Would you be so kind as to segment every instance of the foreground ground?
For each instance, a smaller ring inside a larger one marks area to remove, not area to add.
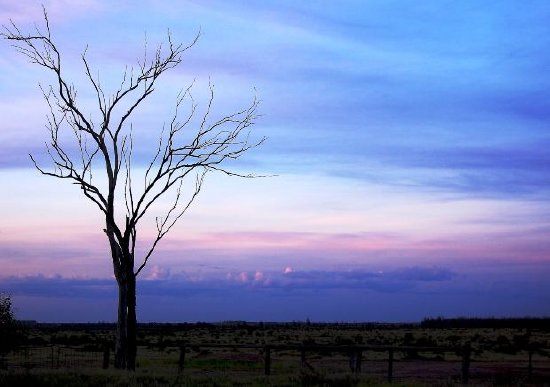
[[[0,385],[43,386],[76,385],[80,387],[93,386],[291,386],[300,385],[349,386],[370,386],[387,384],[409,386],[445,386],[460,385],[466,381],[472,385],[550,385],[550,325],[540,324],[468,324],[399,324],[314,324],[310,322],[281,324],[233,322],[218,324],[155,324],[141,325],[139,331],[138,368],[135,373],[118,372],[112,369],[112,343],[114,339],[114,327],[108,324],[54,325],[31,325],[26,328],[23,346],[5,355],[0,373]],[[466,358],[467,380],[463,379]],[[468,349],[468,358],[464,354],[464,348]]]

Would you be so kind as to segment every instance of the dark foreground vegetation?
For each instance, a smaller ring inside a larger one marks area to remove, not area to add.
[[[516,329],[536,329],[545,331],[550,330],[550,318],[524,317],[526,318],[445,318],[440,317],[436,318],[427,318],[422,321],[420,325],[423,328],[486,328],[503,329],[507,328]]]
[[[409,386],[449,386],[467,383],[473,385],[550,385],[550,319],[436,319],[425,320],[418,324],[346,323],[337,324],[302,322],[283,323],[245,322],[162,324],[140,324],[138,328],[138,348],[136,372],[114,371],[113,347],[116,324],[39,324],[31,322],[19,322],[3,333],[0,355],[0,386],[52,386],[75,385],[80,387],[93,386],[296,386],[371,386],[387,384]]]

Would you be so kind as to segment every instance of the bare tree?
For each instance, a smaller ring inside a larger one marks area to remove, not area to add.
[[[201,190],[205,176],[210,171],[219,171],[231,176],[256,177],[237,173],[227,168],[225,161],[237,159],[249,150],[261,144],[265,138],[255,141],[249,140],[250,130],[257,116],[258,101],[255,97],[247,108],[218,119],[211,119],[214,88],[210,83],[208,102],[202,114],[197,113],[197,105],[191,95],[192,85],[182,90],[175,102],[175,110],[169,121],[163,128],[153,155],[145,170],[143,179],[133,179],[132,168],[133,137],[129,121],[135,111],[154,91],[159,77],[182,63],[182,55],[197,42],[199,35],[188,45],[174,43],[169,32],[164,45],[160,45],[149,59],[146,46],[144,58],[136,67],[127,67],[118,89],[111,96],[106,94],[98,76],[94,76],[85,50],[81,56],[86,77],[94,92],[98,110],[86,112],[77,99],[77,89],[66,77],[61,64],[61,53],[52,39],[48,17],[44,8],[45,27],[37,27],[29,34],[23,33],[13,21],[3,28],[2,37],[10,41],[17,51],[25,56],[33,63],[44,68],[53,74],[55,81],[48,87],[41,87],[49,112],[46,126],[51,137],[45,145],[54,168],[44,169],[31,154],[32,162],[42,174],[66,180],[80,187],[84,196],[93,202],[105,218],[104,232],[109,242],[114,273],[118,286],[118,316],[115,355],[115,363],[118,368],[134,369],[136,356],[136,278],[144,269],[158,244],[187,210]],[[156,218],[156,234],[141,257],[136,256],[136,243],[138,239],[138,226],[153,204],[165,198],[173,200],[164,216]],[[67,133],[72,133],[72,144],[66,145]],[[184,105],[190,107],[185,115],[180,112]],[[94,121],[92,112],[101,118]]]

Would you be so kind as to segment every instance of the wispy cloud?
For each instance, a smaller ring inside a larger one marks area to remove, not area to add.
[[[199,4],[189,2],[146,3],[144,7],[169,24],[161,28],[154,22],[153,36],[169,27],[184,37],[188,34],[193,13],[204,20],[204,32],[195,53],[187,57],[185,70],[169,81],[168,89],[190,74],[218,75],[221,87],[233,99],[248,95],[253,86],[258,87],[267,115],[261,119],[271,139],[258,158],[269,170],[305,174],[315,172],[361,179],[372,182],[401,185],[404,190],[422,189],[495,197],[540,194],[548,191],[547,137],[542,123],[549,119],[545,109],[549,82],[543,65],[547,60],[544,37],[547,29],[540,16],[548,13],[547,5],[537,4],[534,12],[518,9],[510,2],[501,2],[498,7],[483,4],[473,7],[455,3],[452,14],[428,1],[417,7],[390,2],[383,5],[352,2],[343,7],[321,7],[287,2],[250,5],[239,1],[230,2],[210,1]],[[69,18],[104,10],[101,32],[116,37],[117,25],[113,22],[123,13],[131,12],[128,27],[137,29],[140,21],[147,20],[144,14],[123,3],[115,6],[91,0],[74,5],[65,1],[53,0],[45,4],[57,18],[60,9]],[[7,142],[0,157],[0,167],[10,167],[25,165],[20,155],[28,153],[29,144],[16,138]],[[20,22],[39,21],[40,8],[15,4],[3,6],[2,12],[26,16]],[[81,42],[97,46],[98,63],[110,62],[121,47],[107,40],[100,42]],[[140,53],[143,30],[139,30],[130,51],[139,47],[139,51],[119,59],[121,69]],[[170,26],[176,17],[185,18],[184,26]],[[20,69],[12,69],[10,78],[17,78]],[[246,92],[240,86],[244,80],[250,85]],[[510,37],[502,44],[501,35]],[[81,29],[75,22],[72,28]]]
[[[548,228],[540,226],[528,228],[519,233],[507,225],[514,221],[518,226],[526,220],[511,215],[501,223],[489,223],[484,219],[473,219],[463,224],[456,222],[457,234],[430,238],[397,233],[353,233],[275,232],[220,232],[191,234],[179,239],[175,234],[158,247],[143,277],[149,280],[165,279],[182,272],[202,273],[207,276],[230,273],[231,278],[241,283],[280,284],[291,278],[301,281],[305,270],[314,280],[316,275],[340,267],[352,271],[337,275],[357,282],[374,285],[378,278],[402,280],[415,279],[450,279],[448,272],[431,269],[426,269],[425,265],[453,265],[481,260],[495,262],[543,262],[547,260],[550,244],[546,239]],[[0,244],[0,260],[3,266],[3,276],[44,274],[70,276],[85,273],[89,276],[111,277],[112,271],[107,242],[99,231],[95,234],[91,232],[69,238],[62,235],[34,235],[33,240],[25,242],[20,238],[4,234]],[[354,276],[361,267],[384,271],[384,275],[373,278],[371,282],[362,282]],[[320,276],[317,281],[331,287],[336,278]],[[424,266],[400,271],[394,270],[410,262]],[[288,276],[274,276],[267,273],[286,269]],[[136,259],[141,259],[143,252],[142,247],[137,249]],[[489,233],[484,230],[488,227],[503,229]],[[246,270],[252,265],[256,267],[255,272]]]
[[[440,146],[428,145],[411,148],[404,146],[387,146],[384,152],[380,149],[372,149],[369,155],[355,157],[363,158],[365,166],[371,163],[381,164],[387,169],[395,168],[402,171],[402,175],[408,175],[407,184],[422,189],[454,192],[462,196],[479,196],[500,198],[519,197],[539,197],[549,192],[550,158],[546,150],[550,144],[546,138],[536,142],[510,144],[504,145]],[[356,168],[348,175],[368,179],[373,175],[367,171]],[[400,184],[400,175],[389,174],[383,179],[388,184]]]

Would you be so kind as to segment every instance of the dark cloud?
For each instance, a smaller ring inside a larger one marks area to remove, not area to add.
[[[448,269],[432,267],[412,267],[387,272],[353,271],[295,271],[287,273],[273,272],[249,272],[229,273],[221,279],[219,274],[203,275],[199,277],[184,273],[171,276],[164,279],[138,281],[138,292],[143,295],[152,296],[188,297],[198,294],[218,294],[222,296],[228,292],[245,289],[272,291],[278,289],[282,290],[367,289],[383,292],[394,292],[414,288],[417,283],[429,281],[449,281],[456,275]],[[16,294],[47,297],[92,298],[112,297],[116,292],[116,284],[114,279],[67,278],[59,276],[48,277],[42,276],[12,277],[0,279],[0,286],[7,291]]]
[[[9,293],[16,295],[50,297],[73,298],[101,298],[112,297],[116,295],[116,284],[114,279],[95,279],[73,278],[66,278],[59,276],[47,277],[39,275],[37,276],[11,277],[0,279],[0,286]]]
[[[427,267],[413,267],[394,270],[385,272],[381,271],[374,272],[357,270],[353,271],[302,271],[287,273],[282,280],[275,280],[275,286],[280,285],[290,288],[337,289],[368,289],[383,292],[396,292],[414,288],[419,282],[432,281],[447,281],[452,279],[455,275],[452,271],[443,268]]]
[[[418,282],[447,281],[453,279],[457,274],[447,269],[435,267],[416,267],[401,269],[391,272],[390,271],[390,275],[397,280]]]
[[[318,321],[417,321],[426,316],[503,316],[542,315],[550,313],[548,296],[550,289],[547,279],[550,274],[547,264],[534,262],[530,264],[514,262],[480,262],[457,271],[442,267],[426,266],[403,267],[384,272],[360,270],[340,271],[297,271],[284,273],[266,272],[259,276],[257,272],[235,273],[231,276],[180,274],[161,280],[138,280],[138,305],[141,321],[182,321],[238,319],[278,321],[311,318]],[[13,295],[18,316],[45,321],[97,321],[104,318],[110,321],[116,318],[116,280],[108,278],[94,279],[33,276],[4,278],[0,280],[0,289]]]

